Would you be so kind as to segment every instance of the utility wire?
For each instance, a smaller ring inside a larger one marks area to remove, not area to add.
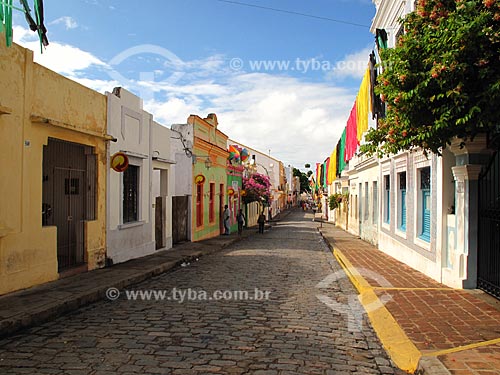
[[[361,24],[351,22],[337,19],[309,14],[293,11],[282,9],[263,6],[252,4],[237,1],[227,0],[214,0],[216,1],[230,4],[243,6],[261,9],[288,14],[290,14],[305,17],[322,20],[332,22],[340,23],[358,27],[369,28],[369,26]]]

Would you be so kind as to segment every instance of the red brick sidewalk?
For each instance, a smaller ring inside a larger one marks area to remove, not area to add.
[[[385,306],[409,339],[424,357],[437,357],[452,375],[500,375],[500,302],[478,291],[472,291],[452,289],[433,280],[380,251],[370,244],[331,225],[324,225],[320,230],[330,246],[358,271],[381,300],[386,301]]]

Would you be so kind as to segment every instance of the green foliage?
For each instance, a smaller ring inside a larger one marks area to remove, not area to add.
[[[379,121],[378,129],[371,129],[366,136],[367,144],[362,146],[361,151],[379,156],[419,148],[440,154],[441,150],[455,137],[471,139],[480,132],[498,131],[500,122],[500,10],[500,2],[496,0],[420,0],[416,11],[406,16],[403,22],[405,32],[399,39],[395,48],[382,51],[381,56],[385,70],[379,77],[376,89],[387,105],[387,117]]]
[[[332,195],[330,195],[329,200],[329,206],[330,210],[332,210],[339,207],[339,206],[343,199],[343,195],[340,193],[336,193]]]
[[[295,168],[293,168],[293,176],[295,177],[299,177],[300,181],[300,192],[310,192],[310,188],[309,184],[308,177],[305,173],[301,172],[299,169]]]

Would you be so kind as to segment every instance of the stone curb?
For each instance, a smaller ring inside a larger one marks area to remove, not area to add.
[[[438,358],[430,356],[422,356],[420,352],[415,348],[420,354],[417,363],[410,359],[410,366],[405,366],[402,369],[415,375],[451,375],[451,373]],[[337,249],[334,246],[324,234],[320,228],[317,229],[326,243],[351,281],[359,292],[361,297],[360,300],[363,305],[363,295],[369,289],[369,285],[363,277],[357,274],[356,268],[352,266],[341,252]],[[399,352],[399,346],[389,342],[390,351],[386,346],[388,343],[380,337],[380,328],[384,327],[386,323],[382,320],[387,320],[388,317],[375,317],[370,314],[368,314],[377,333],[384,346],[391,356],[395,354],[402,356]],[[415,346],[406,335],[402,329],[389,311],[384,307],[383,309],[398,326],[403,333],[408,345]]]
[[[349,261],[329,240],[320,228],[317,229],[342,268],[354,286],[360,294],[359,298],[374,329],[382,344],[394,363],[401,369],[409,373],[414,373],[417,369],[421,357],[421,353],[407,336],[399,324],[388,310],[379,299],[371,286],[358,271]],[[381,306],[375,310],[369,307],[375,305]]]
[[[110,288],[116,288],[120,290],[131,285],[136,284],[158,275],[174,269],[178,267],[185,262],[189,262],[201,257],[222,249],[246,237],[245,236],[228,239],[221,244],[215,239],[210,239],[197,243],[207,248],[203,249],[182,249],[182,244],[178,249],[182,251],[191,250],[190,254],[181,256],[175,260],[175,248],[167,250],[172,252],[172,254],[154,254],[150,257],[156,257],[161,258],[160,263],[154,266],[142,269],[136,265],[131,268],[137,267],[137,272],[133,272],[121,278],[110,278],[109,282],[81,293],[73,293],[70,298],[62,300],[53,300],[41,306],[33,307],[28,314],[22,313],[6,318],[0,318],[0,338],[4,338],[10,336],[18,331],[43,323],[87,305],[102,300],[106,300],[106,291]],[[123,263],[112,267],[89,272],[107,272],[111,273],[125,269],[127,263]],[[30,304],[29,296],[26,296],[26,304]],[[141,258],[132,260],[139,264]],[[9,298],[8,294],[2,298]],[[162,255],[166,259],[162,259]]]
[[[415,371],[415,375],[451,375],[451,373],[443,364],[438,358],[434,357],[430,357],[422,356],[418,364],[417,370]]]

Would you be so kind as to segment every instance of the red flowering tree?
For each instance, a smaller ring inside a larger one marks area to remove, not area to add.
[[[250,203],[256,201],[260,202],[267,205],[270,201],[271,197],[271,193],[270,189],[271,185],[269,177],[258,173],[255,173],[249,177],[243,177],[243,190],[245,191],[245,195],[243,197],[243,203]]]
[[[362,147],[362,151],[384,155],[417,148],[438,153],[454,138],[471,139],[480,132],[499,133],[500,125],[500,0],[419,0],[416,11],[407,15],[403,21],[405,33],[400,37],[395,48],[382,51],[381,56],[385,70],[379,77],[376,89],[387,105],[387,116],[379,122],[378,128],[369,131],[366,138],[368,143]]]

